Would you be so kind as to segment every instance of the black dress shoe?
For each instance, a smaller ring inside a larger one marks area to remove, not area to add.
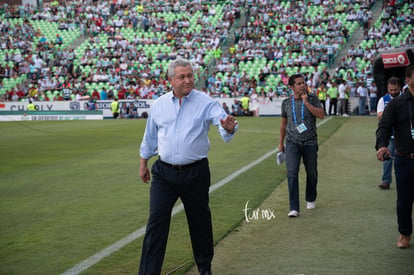
[[[212,275],[212,274],[211,270],[207,270],[209,271],[204,271],[204,272],[200,274],[202,275]]]
[[[380,188],[384,190],[386,190],[390,188],[390,184],[384,182],[378,186],[380,187]]]

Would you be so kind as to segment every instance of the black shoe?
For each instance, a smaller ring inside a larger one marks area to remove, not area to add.
[[[378,186],[380,187],[380,188],[384,190],[390,189],[390,184],[389,184],[385,182],[384,182]]]

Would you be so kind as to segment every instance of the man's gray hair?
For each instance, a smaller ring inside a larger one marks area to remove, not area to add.
[[[187,59],[181,58],[177,58],[174,60],[170,61],[168,68],[168,77],[174,77],[175,73],[175,69],[178,65],[179,66],[185,67],[190,66],[193,72],[193,67],[191,61]]]

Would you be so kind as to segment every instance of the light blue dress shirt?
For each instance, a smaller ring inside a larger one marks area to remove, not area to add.
[[[219,103],[204,93],[196,90],[192,90],[189,95],[183,98],[180,106],[179,99],[170,92],[162,96],[155,101],[151,107],[149,114],[143,139],[140,148],[140,152],[141,158],[148,159],[157,155],[165,162],[176,165],[185,165],[207,157],[210,147],[210,143],[208,137],[208,131],[211,124],[217,126],[220,134],[225,142],[231,141],[238,126],[237,124],[234,132],[230,134],[221,126],[220,119],[224,119],[227,115]]]

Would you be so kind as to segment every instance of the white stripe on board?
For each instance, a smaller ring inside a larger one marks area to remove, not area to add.
[[[146,225],[137,230],[107,247],[78,264],[62,273],[62,275],[71,275],[78,274],[92,266],[100,261],[104,258],[108,256],[137,239],[145,234]],[[277,152],[277,148],[268,152],[256,160],[236,171],[218,182],[210,187],[210,193],[221,187],[245,172],[249,170]],[[173,216],[181,212],[184,208],[182,202],[180,204],[174,207],[172,211],[172,216]],[[333,118],[331,117],[326,119],[321,121],[317,124],[317,128]]]

